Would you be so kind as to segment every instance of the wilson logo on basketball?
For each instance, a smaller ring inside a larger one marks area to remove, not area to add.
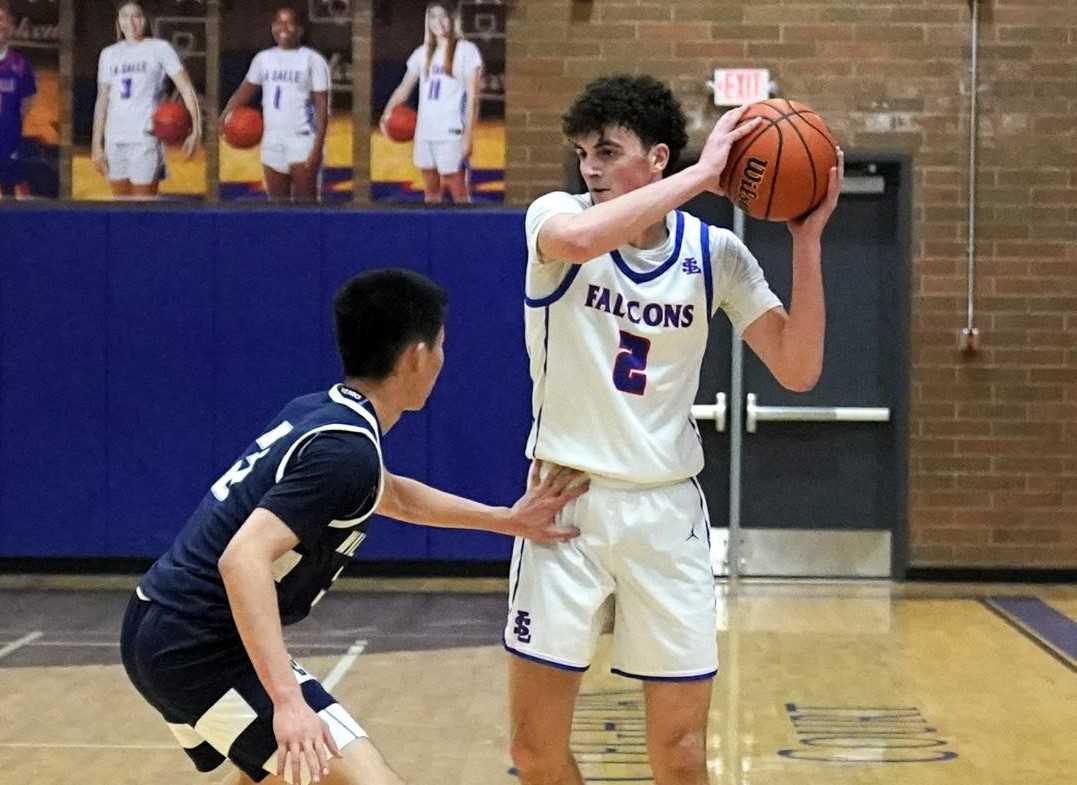
[[[764,180],[768,167],[768,162],[762,159],[752,157],[745,163],[740,179],[736,199],[738,206],[746,212],[751,212],[750,207],[752,202],[758,198],[758,191],[760,183]]]

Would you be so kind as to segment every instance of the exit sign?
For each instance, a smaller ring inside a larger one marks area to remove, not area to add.
[[[716,69],[712,85],[714,92],[716,106],[735,106],[765,100],[769,97],[770,78],[768,69]]]

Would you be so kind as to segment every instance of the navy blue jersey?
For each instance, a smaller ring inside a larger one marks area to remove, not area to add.
[[[383,487],[380,430],[372,405],[363,396],[339,384],[328,391],[295,398],[279,413],[229,470],[215,482],[170,549],[150,569],[139,584],[144,595],[177,612],[199,619],[211,628],[235,626],[217,563],[229,542],[254,509],[260,506],[276,514],[297,536],[300,544],[274,561],[273,572],[282,624],[292,624],[305,617],[346,565],[365,536],[366,521],[376,508]]]

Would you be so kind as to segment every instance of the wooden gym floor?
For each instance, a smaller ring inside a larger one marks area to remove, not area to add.
[[[713,784],[726,785],[1073,785],[1077,776],[1077,586],[895,584],[888,582],[742,582],[734,596],[719,584],[721,671],[715,685],[709,743]],[[502,581],[385,581],[344,579],[305,622],[288,630],[291,652],[353,712],[398,771],[415,785],[512,785],[506,729],[505,656],[499,641],[505,606]],[[118,626],[134,579],[0,576],[0,784],[161,785],[219,781],[196,773],[159,719],[129,685],[119,663]],[[607,638],[586,678],[572,741],[588,783],[651,782],[643,747],[640,685],[608,674]]]

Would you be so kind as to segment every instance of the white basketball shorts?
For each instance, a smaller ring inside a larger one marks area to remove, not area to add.
[[[108,178],[114,181],[127,180],[136,185],[146,185],[165,178],[165,166],[163,149],[159,141],[151,137],[145,141],[133,142],[108,142],[106,146],[106,155],[108,166]]]
[[[615,596],[615,609],[612,672],[645,680],[688,680],[709,678],[717,672],[717,613],[709,543],[709,519],[703,494],[695,479],[656,487],[609,486],[593,476],[589,491],[563,509],[558,520],[582,531],[574,540],[545,546],[517,538],[511,563],[509,609],[503,640],[507,650],[524,658],[568,670],[585,671],[593,657],[603,620],[600,610],[610,594]]]
[[[314,134],[303,134],[279,132],[266,132],[261,142],[261,160],[264,165],[282,174],[289,174],[292,165],[305,163],[313,149],[314,139]]]
[[[413,161],[418,169],[436,169],[442,175],[449,175],[457,173],[463,169],[464,163],[462,147],[462,141],[458,139],[441,141],[421,141],[416,138],[413,148]]]

